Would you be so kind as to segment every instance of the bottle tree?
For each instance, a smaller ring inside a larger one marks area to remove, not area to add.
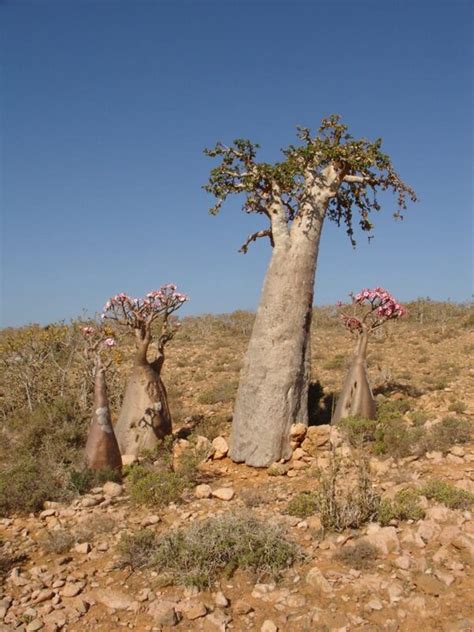
[[[406,313],[406,309],[398,303],[392,295],[382,288],[376,288],[372,290],[366,288],[352,297],[353,309],[353,314],[342,313],[340,317],[345,326],[356,338],[356,346],[352,361],[341,391],[331,423],[338,423],[341,419],[351,416],[358,416],[374,420],[376,412],[376,406],[368,378],[366,360],[368,344],[370,334],[390,320],[402,318]]]
[[[114,338],[105,334],[100,328],[88,326],[81,329],[85,340],[85,355],[88,360],[92,360],[93,364],[94,389],[93,402],[93,415],[85,448],[85,464],[87,468],[95,470],[111,469],[121,473],[122,462],[120,451],[111,421],[110,411],[105,374],[112,361],[110,350],[114,348],[116,343]]]
[[[402,181],[393,168],[390,158],[381,149],[381,138],[374,141],[353,138],[338,116],[334,115],[324,120],[315,136],[306,128],[299,128],[298,134],[301,144],[283,150],[283,160],[273,163],[257,161],[257,146],[248,140],[238,139],[229,146],[219,143],[212,149],[205,150],[207,155],[219,160],[204,188],[217,199],[210,212],[216,215],[230,194],[243,194],[243,211],[258,214],[267,219],[267,227],[249,236],[240,250],[246,252],[250,244],[259,238],[267,237],[272,247],[272,254],[265,278],[254,325],[245,357],[235,404],[229,455],[233,460],[255,466],[266,466],[277,460],[291,457],[289,435],[291,423],[308,421],[307,399],[310,376],[310,333],[315,275],[321,232],[326,218],[345,225],[350,239],[354,244],[354,223],[357,218],[362,231],[372,231],[371,212],[381,210],[376,193],[387,190],[393,191],[397,199],[395,215],[400,218],[408,199],[416,200],[415,192]]]
[[[151,291],[142,298],[132,298],[122,293],[111,298],[104,307],[103,318],[113,320],[119,325],[133,330],[135,334],[136,348],[131,372],[128,379],[123,402],[115,429],[120,449],[122,454],[138,455],[140,451],[153,449],[161,439],[172,433],[172,422],[167,397],[166,389],[161,378],[161,373],[165,359],[165,346],[174,336],[178,326],[170,321],[170,316],[183,305],[188,297],[178,292],[174,284],[163,285],[159,290]],[[154,327],[158,329],[153,347]]]

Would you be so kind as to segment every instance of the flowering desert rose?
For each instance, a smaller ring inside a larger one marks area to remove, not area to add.
[[[153,449],[161,439],[172,433],[172,422],[168,403],[166,390],[161,378],[161,372],[165,358],[165,345],[173,338],[178,326],[171,323],[170,316],[186,302],[187,296],[178,292],[175,284],[167,284],[156,290],[151,291],[141,298],[133,298],[124,293],[120,293],[108,300],[101,318],[116,321],[119,325],[130,328],[135,332],[136,348],[132,369],[127,385],[122,406],[115,429],[121,453],[137,455],[140,451]],[[153,348],[152,357],[149,357],[153,342],[152,325],[158,320],[161,324],[161,329]]]
[[[398,319],[406,315],[406,309],[396,301],[394,297],[385,289],[378,287],[371,290],[367,288],[352,297],[352,314],[343,313],[339,316],[344,325],[357,339],[356,347],[350,368],[344,382],[332,420],[335,424],[342,419],[351,416],[360,416],[371,419],[375,418],[376,408],[375,402],[367,375],[366,359],[369,336],[376,329],[380,327],[389,320]]]

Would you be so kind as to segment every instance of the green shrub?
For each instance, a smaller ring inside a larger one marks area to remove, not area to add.
[[[238,384],[233,381],[226,381],[209,388],[204,391],[199,395],[198,400],[199,403],[209,405],[225,402],[229,402],[233,400],[237,391]]]
[[[406,457],[417,452],[420,441],[425,433],[422,427],[410,427],[402,419],[394,417],[393,419],[386,421],[380,423],[376,429],[375,436],[374,453],[388,455],[398,458]]]
[[[74,469],[69,472],[70,485],[75,493],[81,495],[86,493],[95,487],[103,486],[108,481],[121,482],[121,476],[119,472],[112,468],[104,468],[100,470],[85,469]]]
[[[405,414],[411,410],[412,404],[409,400],[387,400],[377,405],[377,419],[381,422],[385,422],[401,418]]]
[[[45,500],[61,500],[65,494],[65,486],[54,464],[45,459],[22,453],[16,453],[16,458],[5,465],[0,472],[0,515],[5,515],[11,512],[25,513],[40,510]]]
[[[401,521],[422,519],[425,515],[423,508],[419,505],[419,495],[415,490],[407,488],[399,491],[395,494],[394,499],[382,499],[378,511],[377,518],[382,526],[386,526],[393,520]]]
[[[467,404],[465,402],[459,401],[455,401],[448,406],[448,410],[451,412],[455,412],[456,413],[461,414],[465,412],[467,408]]]
[[[305,518],[316,513],[318,506],[317,496],[311,492],[301,492],[292,498],[288,504],[287,511],[289,515]]]
[[[140,532],[130,535],[122,542],[121,551],[125,558],[136,565],[149,566],[170,577],[173,583],[208,588],[222,575],[229,577],[237,568],[253,572],[259,580],[263,578],[277,579],[282,570],[290,566],[299,556],[299,552],[295,544],[286,540],[282,528],[262,522],[250,514],[228,514],[196,522],[183,529],[173,531],[166,535],[157,537],[152,534]]]
[[[471,441],[472,435],[472,421],[465,419],[461,419],[453,417],[445,417],[441,422],[432,426],[428,434],[426,441],[425,449],[430,450],[436,450],[446,452],[454,445],[467,443]]]
[[[326,530],[341,531],[347,528],[358,528],[363,524],[372,520],[377,514],[380,500],[378,494],[373,490],[369,467],[366,460],[361,459],[358,464],[357,481],[352,485],[348,485],[346,477],[340,475],[340,463],[334,458],[330,465],[329,473],[321,478],[321,484],[316,494],[319,513],[322,525]]]
[[[356,447],[368,442],[374,441],[377,427],[378,425],[378,421],[364,418],[359,416],[353,416],[342,419],[339,425],[346,435],[350,444]]]
[[[145,464],[138,464],[132,466],[127,477],[128,483],[128,489],[131,500],[134,504],[142,504],[154,507],[163,507],[172,502],[178,502],[188,482],[179,473],[172,471],[157,471],[152,466]]]
[[[345,546],[334,555],[334,559],[342,563],[351,568],[358,570],[362,570],[372,568],[379,554],[379,550],[373,545],[368,542],[362,540],[351,545]]]
[[[443,504],[451,509],[468,509],[474,504],[474,494],[465,490],[456,487],[440,480],[435,479],[428,482],[420,489],[420,493],[430,499],[434,500],[439,503]]]

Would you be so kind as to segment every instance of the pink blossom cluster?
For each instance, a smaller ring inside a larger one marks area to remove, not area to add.
[[[358,304],[370,303],[373,309],[376,309],[377,315],[385,319],[400,318],[406,314],[406,309],[398,303],[394,297],[389,292],[382,288],[378,287],[371,290],[367,288],[364,289],[353,297],[353,301]]]
[[[88,342],[89,346],[92,345],[95,349],[99,343],[103,346],[109,348],[116,346],[116,339],[110,336],[102,340],[100,338],[101,334],[100,330],[90,326],[82,327],[82,333]],[[95,336],[95,342],[93,339]]]
[[[127,323],[133,327],[139,326],[139,323],[152,320],[157,316],[161,314],[170,314],[179,308],[182,304],[188,300],[187,295],[178,292],[175,284],[167,284],[156,290],[147,293],[144,298],[133,298],[124,293],[118,294],[108,300],[104,306],[103,311],[102,318],[110,318]]]

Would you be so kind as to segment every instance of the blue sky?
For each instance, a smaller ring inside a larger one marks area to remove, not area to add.
[[[213,199],[201,189],[213,164],[201,151],[216,142],[245,136],[261,144],[261,159],[278,160],[280,148],[293,141],[297,123],[316,128],[322,117],[339,112],[355,136],[381,137],[400,174],[418,192],[421,202],[410,207],[403,222],[395,223],[388,203],[375,219],[375,239],[369,244],[362,234],[354,251],[343,230],[327,222],[323,233],[316,283],[316,304],[331,303],[364,286],[384,285],[402,301],[426,295],[434,299],[468,300],[472,294],[472,5],[468,0],[395,2],[334,2],[254,0],[136,1],[0,1],[2,48],[1,89],[2,170],[2,324],[44,323],[98,310],[109,296],[123,290],[135,295],[172,281],[191,297],[186,314],[255,309],[271,247],[261,239],[244,256],[236,252],[248,234],[262,226],[262,219],[241,213],[237,199],[226,206],[217,218],[207,214]]]

